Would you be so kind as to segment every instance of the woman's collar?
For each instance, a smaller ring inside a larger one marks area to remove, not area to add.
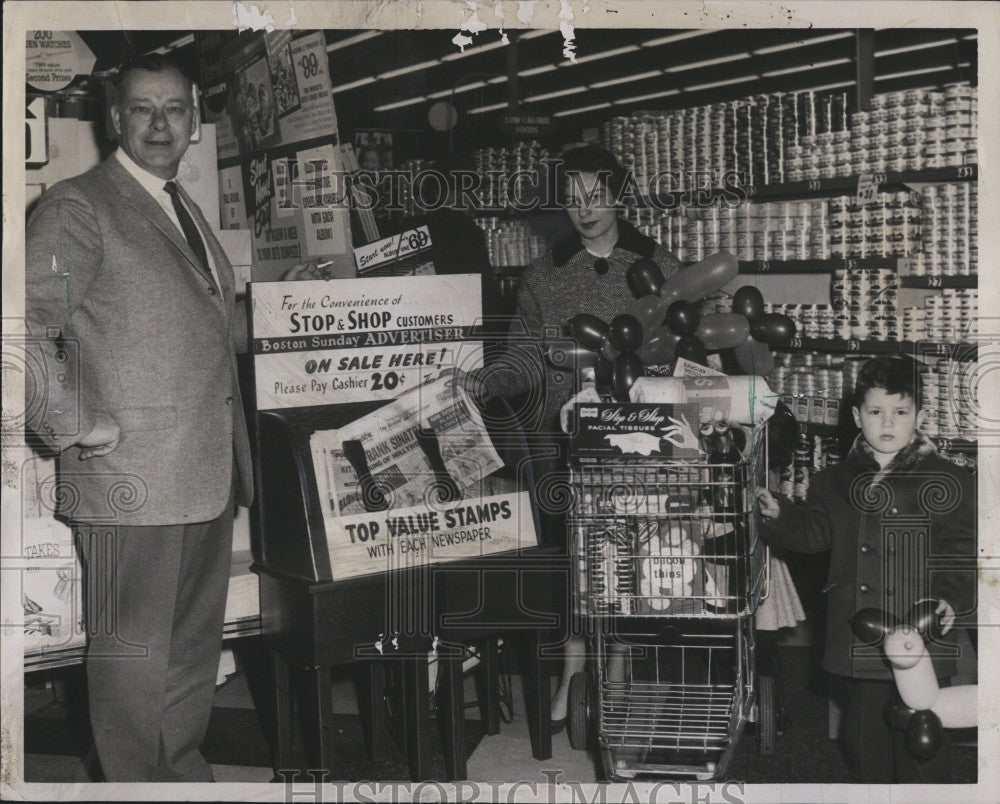
[[[614,246],[634,253],[642,257],[652,258],[656,245],[656,241],[642,234],[630,223],[622,219],[618,219],[619,238]],[[562,241],[552,249],[552,257],[555,267],[562,267],[574,256],[585,249],[578,233],[574,232],[571,236]]]

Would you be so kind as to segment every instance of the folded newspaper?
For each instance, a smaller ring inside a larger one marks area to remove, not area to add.
[[[385,406],[336,430],[319,431],[312,436],[311,443],[325,515],[342,516],[366,512],[358,468],[345,451],[344,442],[359,442],[363,450],[367,468],[390,510],[437,502],[429,495],[446,487],[454,488],[461,497],[480,497],[482,480],[503,466],[477,409],[465,391],[455,385],[450,377],[441,375],[407,391]]]

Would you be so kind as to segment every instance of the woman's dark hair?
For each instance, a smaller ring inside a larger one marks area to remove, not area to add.
[[[915,408],[918,412],[922,407],[922,385],[919,374],[919,365],[910,358],[886,355],[869,359],[862,368],[855,385],[853,406],[858,408],[862,406],[869,390],[876,388],[882,389],[888,394],[896,394],[913,399]]]
[[[568,174],[592,173],[612,191],[616,200],[620,200],[628,175],[625,169],[611,152],[597,144],[590,144],[570,149],[562,153],[557,164],[556,199],[563,206],[566,201],[565,186]]]

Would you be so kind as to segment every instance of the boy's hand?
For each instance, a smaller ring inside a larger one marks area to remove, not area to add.
[[[759,512],[764,519],[774,519],[780,516],[780,506],[777,501],[766,488],[760,487],[755,488],[755,496],[757,501]]]
[[[943,635],[949,632],[955,623],[955,613],[952,606],[946,600],[939,599],[935,612],[939,617],[939,621],[941,628],[941,634]]]

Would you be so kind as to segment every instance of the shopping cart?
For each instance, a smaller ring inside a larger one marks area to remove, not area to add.
[[[746,459],[724,464],[656,455],[609,460],[583,456],[571,449],[572,506],[568,520],[575,566],[574,603],[587,631],[591,648],[588,671],[573,675],[569,692],[569,738],[574,748],[584,749],[593,733],[609,781],[644,774],[702,779],[723,778],[746,722],[757,722],[761,753],[772,753],[776,728],[773,678],[755,675],[754,614],[768,586],[768,551],[757,535],[752,490],[766,478],[766,427],[750,433]]]

